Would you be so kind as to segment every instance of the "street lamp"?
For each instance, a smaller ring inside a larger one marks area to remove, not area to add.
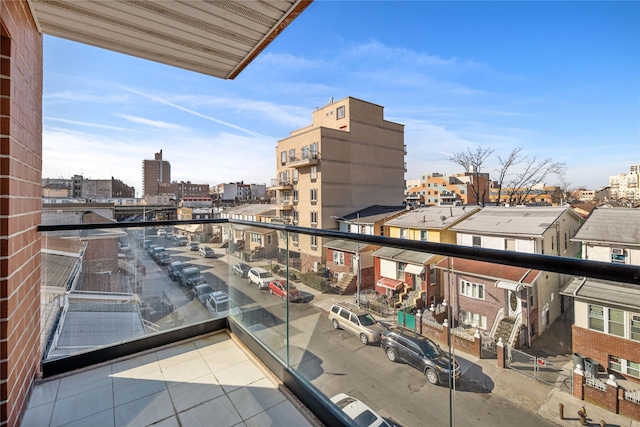
[[[356,283],[357,287],[356,294],[356,303],[358,307],[360,307],[361,273],[360,250],[360,242],[361,241],[357,240],[356,253],[355,258],[358,264],[357,271],[357,279]],[[356,221],[355,225],[357,226],[358,234],[361,234],[360,223],[360,218],[359,213],[356,213]],[[353,222],[343,217],[337,216],[330,217],[337,220],[345,221],[343,222],[353,225]]]

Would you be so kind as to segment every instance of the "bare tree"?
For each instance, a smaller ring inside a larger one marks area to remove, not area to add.
[[[499,205],[501,201],[502,187],[508,174],[509,174],[511,168],[523,161],[523,159],[520,154],[522,150],[522,147],[519,147],[512,150],[508,157],[504,159],[498,155],[499,167],[496,171],[498,172],[498,190],[497,197],[495,201]]]
[[[482,146],[478,146],[475,150],[471,150],[469,147],[464,151],[452,154],[449,158],[449,160],[463,167],[466,172],[472,174],[471,186],[472,192],[478,204],[484,206],[487,197],[486,190],[486,186],[480,186],[480,181],[479,177],[486,159],[495,151],[491,148],[483,148]]]
[[[518,163],[524,164],[524,168],[519,172],[515,174],[511,180],[507,183],[506,188],[500,183],[505,190],[509,197],[509,205],[523,204],[536,186],[544,182],[547,177],[551,175],[555,175],[559,177],[564,177],[566,170],[566,164],[554,161],[548,158],[541,161],[537,156],[530,157],[522,157]]]

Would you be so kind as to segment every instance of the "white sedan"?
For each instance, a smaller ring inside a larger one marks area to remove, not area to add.
[[[354,421],[354,425],[361,427],[391,427],[389,423],[360,400],[343,393],[339,393],[330,399],[334,403]]]

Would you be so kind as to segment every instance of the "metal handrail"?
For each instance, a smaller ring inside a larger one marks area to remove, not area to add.
[[[227,223],[323,237],[341,239],[369,243],[375,245],[418,251],[441,255],[533,269],[594,278],[636,285],[640,285],[640,266],[634,265],[625,265],[557,256],[524,253],[501,250],[472,247],[450,244],[429,242],[361,234],[281,224],[273,224],[243,220],[227,219],[199,219],[191,220],[145,221],[121,223],[116,222],[83,224],[40,225],[37,230],[41,232],[50,231],[79,230],[123,228],[148,227],[193,224],[223,224]]]

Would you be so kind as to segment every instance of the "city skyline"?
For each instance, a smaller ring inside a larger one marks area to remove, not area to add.
[[[461,172],[459,166],[447,160],[451,153],[481,146],[494,148],[502,157],[521,145],[524,154],[566,163],[569,187],[598,188],[607,185],[609,176],[628,172],[629,165],[640,163],[640,24],[640,8],[637,2],[451,2],[409,2],[400,4],[389,2],[315,2],[233,81],[225,81],[48,36],[44,36],[43,177],[54,178],[79,174],[92,179],[118,178],[141,193],[142,161],[162,149],[172,168],[172,180],[215,184],[240,181],[269,184],[276,171],[275,145],[293,131],[311,124],[312,110],[349,95],[384,107],[385,119],[405,125],[407,180],[435,172],[449,174]],[[496,157],[483,170],[495,176]],[[546,184],[560,183],[552,176]]]

